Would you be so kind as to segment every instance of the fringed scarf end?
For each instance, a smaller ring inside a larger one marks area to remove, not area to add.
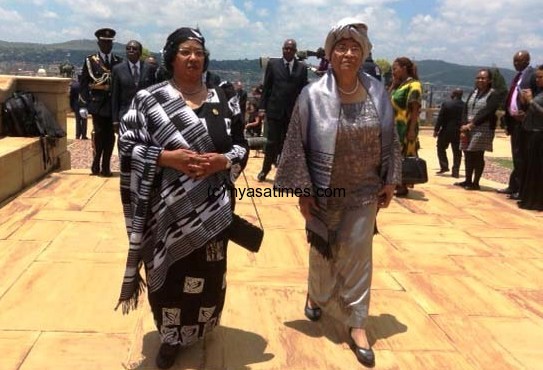
[[[332,231],[329,231],[329,236],[328,240],[326,240],[316,233],[310,230],[306,230],[307,240],[309,244],[319,252],[324,258],[329,260],[333,258],[332,249],[331,247],[335,240],[336,233]]]
[[[132,310],[136,311],[138,304],[140,295],[144,292],[146,287],[146,283],[138,273],[137,277],[136,288],[133,293],[130,297],[126,299],[120,298],[114,310],[116,311],[121,305],[123,315],[129,314]]]

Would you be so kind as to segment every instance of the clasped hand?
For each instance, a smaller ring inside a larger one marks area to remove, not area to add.
[[[224,155],[217,153],[206,153],[202,154],[186,149],[176,149],[178,150],[169,151],[167,156],[169,157],[165,165],[182,172],[194,180],[201,180],[215,173],[226,169],[227,163],[228,161]]]

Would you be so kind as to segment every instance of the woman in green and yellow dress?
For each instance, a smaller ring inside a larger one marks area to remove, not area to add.
[[[408,57],[399,57],[393,62],[392,69],[392,73],[393,79],[391,87],[391,100],[394,111],[395,123],[401,146],[403,157],[410,156],[417,156],[417,152],[419,148],[418,132],[419,130],[419,117],[421,105],[422,93],[422,86],[418,78],[416,66]],[[413,184],[404,184],[397,186],[395,196],[406,196],[408,193],[408,187],[413,187]]]

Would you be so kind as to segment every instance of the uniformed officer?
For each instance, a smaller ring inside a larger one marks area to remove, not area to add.
[[[114,65],[122,62],[122,58],[111,53],[114,38],[116,31],[110,28],[101,28],[95,32],[98,42],[99,51],[86,57],[82,70],[80,92],[79,98],[81,107],[80,112],[84,119],[88,113],[92,114],[93,120],[93,133],[94,155],[91,170],[92,175],[101,175],[107,177],[111,177],[110,163],[115,141],[115,136],[112,118],[111,93],[111,71]]]

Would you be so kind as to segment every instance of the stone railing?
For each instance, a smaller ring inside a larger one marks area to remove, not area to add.
[[[49,149],[50,161],[44,161],[41,140],[35,137],[27,138],[5,136],[5,129],[0,117],[0,205],[7,199],[16,194],[54,170],[63,170],[70,169],[70,154],[67,148],[67,137],[56,140],[56,144]],[[70,79],[64,78],[33,77],[0,75],[0,102],[4,102],[14,91],[23,91],[32,92],[53,114],[60,126],[66,131],[66,114],[69,109],[69,102],[68,95]]]

